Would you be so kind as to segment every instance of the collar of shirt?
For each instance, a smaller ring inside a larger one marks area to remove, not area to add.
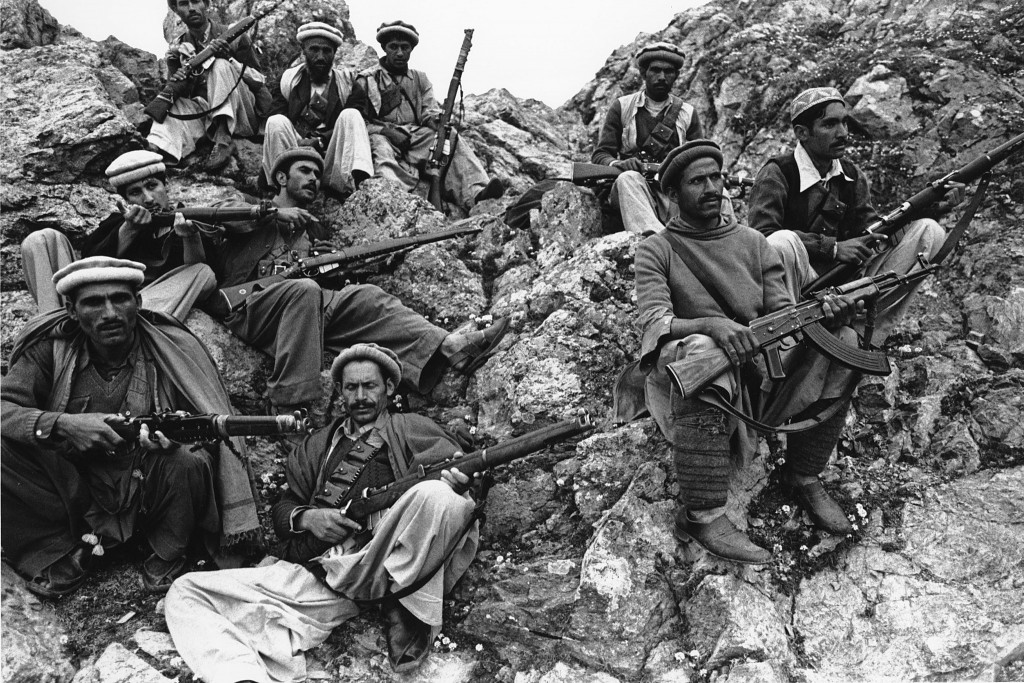
[[[380,434],[390,417],[389,413],[385,409],[373,423],[357,428],[352,421],[351,417],[346,418],[341,424],[337,430],[334,439],[335,442],[339,441],[343,436],[353,440],[358,439],[369,431],[370,433],[366,440],[369,445],[376,447],[383,443],[383,439]]]
[[[800,185],[800,192],[802,193],[819,182],[825,185],[834,177],[840,176],[847,181],[853,181],[844,172],[839,159],[833,159],[831,166],[825,176],[821,176],[802,144],[798,142],[794,154],[795,159],[799,173]]]

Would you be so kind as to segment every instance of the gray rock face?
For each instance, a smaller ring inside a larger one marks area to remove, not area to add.
[[[58,22],[49,12],[41,7],[36,0],[12,0],[5,2],[3,15],[0,19],[0,49],[8,50],[22,48],[28,48],[52,44],[56,39],[60,29]]]
[[[67,683],[76,672],[69,657],[64,654],[62,646],[67,638],[52,606],[43,603],[26,589],[23,581],[5,562],[0,568],[0,579],[2,583],[2,622],[3,639],[0,654],[0,676],[9,683]]]
[[[120,644],[112,643],[96,661],[80,669],[71,683],[170,683],[173,679],[167,678],[139,657]]]

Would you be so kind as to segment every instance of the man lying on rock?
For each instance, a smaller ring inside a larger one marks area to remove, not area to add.
[[[428,159],[441,111],[426,73],[408,67],[411,53],[420,40],[416,27],[402,21],[381,24],[375,36],[385,53],[377,65],[362,72],[357,77],[352,95],[346,105],[360,110],[365,120],[372,150],[376,176],[394,180],[413,190],[421,181],[420,173]],[[482,164],[465,138],[460,138],[453,151],[444,189],[453,194],[457,205],[467,210],[480,201],[502,197],[504,190],[502,183],[496,178],[489,180]]]
[[[171,227],[152,228],[152,213],[171,211],[165,165],[158,153],[138,150],[121,154],[105,171],[111,187],[129,204],[102,221],[95,231],[86,236],[81,256],[106,256],[136,261],[145,265],[142,293],[147,309],[167,314],[183,322],[195,304],[202,301],[216,289],[216,280],[211,268],[206,263],[206,246],[198,229],[179,214]],[[53,274],[73,262],[76,256],[68,237],[54,229],[46,228],[29,234],[21,245],[24,275],[29,290],[42,312],[64,307],[64,302],[54,286]]]
[[[358,614],[367,601],[380,603],[387,626],[388,657],[396,672],[412,671],[423,662],[441,625],[443,597],[466,570],[478,547],[478,530],[472,499],[467,495],[470,479],[456,469],[444,470],[441,480],[423,481],[404,494],[391,508],[359,521],[348,518],[337,505],[360,472],[372,467],[372,480],[378,486],[405,475],[415,465],[441,461],[460,453],[460,443],[431,420],[414,414],[388,414],[388,400],[402,380],[402,367],[393,351],[371,344],[357,344],[339,354],[332,366],[348,416],[306,437],[287,464],[288,491],[273,509],[274,529],[284,543],[282,559],[253,568],[187,574],[172,585],[166,604],[166,621],[176,648],[197,677],[208,683],[299,681],[306,679],[305,651],[322,643],[336,626]]]
[[[719,405],[728,405],[763,422],[775,425],[795,416],[820,415],[824,420],[817,427],[789,435],[782,480],[818,527],[838,535],[853,531],[842,509],[825,492],[817,477],[827,464],[845,419],[851,373],[803,344],[791,350],[783,362],[790,371],[782,382],[772,383],[763,378],[753,362],[760,344],[746,323],[794,303],[779,259],[760,233],[737,223],[732,214],[721,211],[723,189],[722,152],[711,140],[695,140],[673,150],[660,167],[661,189],[678,203],[679,215],[671,220],[664,231],[648,237],[638,246],[635,266],[642,353],[638,368],[647,378],[631,383],[627,372],[617,386],[618,406],[645,405],[672,446],[680,492],[674,532],[681,542],[695,541],[714,556],[744,563],[761,564],[769,562],[771,554],[753,543],[725,514],[731,470],[748,462],[756,454],[757,435],[744,424],[729,417]],[[684,399],[667,366],[717,346],[726,352],[734,367],[695,398]],[[847,297],[829,297],[825,309],[828,326],[848,344],[856,341],[851,329],[844,327],[858,306]],[[820,412],[838,399],[843,403],[826,419]]]
[[[849,141],[850,110],[838,90],[831,87],[818,87],[801,92],[791,103],[790,116],[797,143],[794,151],[769,160],[759,173],[751,190],[749,212],[751,227],[763,233],[782,259],[787,283],[795,297],[821,274],[839,264],[856,264],[860,267],[850,279],[892,271],[905,274],[914,265],[919,253],[931,258],[945,242],[945,233],[935,220],[923,217],[906,225],[905,234],[894,248],[876,254],[874,246],[885,237],[866,233],[865,228],[879,217],[871,203],[869,179],[865,173],[845,156]],[[895,289],[878,299],[874,338],[883,341],[909,302],[920,282]]]
[[[56,290],[66,301],[65,307],[32,319],[14,343],[9,371],[2,384],[2,543],[8,562],[29,581],[28,588],[43,597],[60,597],[81,585],[95,556],[134,537],[142,538],[151,550],[141,569],[143,584],[150,592],[163,592],[186,568],[186,549],[202,536],[222,549],[260,534],[253,492],[245,462],[224,446],[195,451],[168,441],[160,431],[151,434],[144,425],[137,443],[126,442],[110,425],[119,415],[141,415],[178,410],[199,413],[232,414],[228,397],[213,361],[200,341],[172,318],[140,309],[144,264],[98,256],[73,262],[54,275]],[[240,438],[234,448],[245,449]]]
[[[336,50],[343,44],[343,37],[339,29],[322,22],[310,22],[299,27],[297,37],[303,56],[303,62],[284,71],[280,81],[280,96],[275,99],[266,126],[262,164],[263,182],[269,185],[273,161],[285,150],[302,145],[312,146],[325,157],[323,189],[336,197],[343,197],[353,192],[361,181],[373,175],[373,164],[366,126],[358,109],[342,109],[352,92],[355,75],[352,70],[334,67]]]
[[[313,247],[334,248],[330,243],[312,243],[309,232],[319,235],[319,223],[307,209],[317,196],[323,169],[323,158],[309,146],[285,150],[273,164],[271,174],[277,193],[272,202],[277,214],[258,221],[230,224],[216,255],[220,286],[247,290],[243,305],[225,316],[224,323],[241,340],[274,356],[274,367],[266,389],[273,409],[286,414],[305,407],[321,395],[320,376],[323,349],[336,353],[358,342],[373,342],[398,354],[406,383],[421,393],[429,393],[447,366],[466,373],[475,371],[494,351],[508,329],[508,319],[502,319],[483,331],[449,333],[403,305],[400,300],[374,285],[352,284],[337,290],[322,288],[315,280],[306,278],[282,280],[256,292],[248,283],[273,273],[275,263],[290,263],[291,256],[308,257]]]

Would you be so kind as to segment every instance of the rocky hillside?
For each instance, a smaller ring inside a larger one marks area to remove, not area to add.
[[[402,405],[448,423],[468,423],[495,440],[584,411],[596,416],[601,428],[579,444],[558,447],[498,471],[489,496],[483,550],[452,598],[435,654],[413,681],[500,681],[504,683],[1020,679],[1024,671],[1024,333],[1024,154],[997,168],[991,193],[963,244],[887,342],[897,370],[861,386],[826,483],[859,528],[849,540],[819,535],[781,497],[771,475],[785,443],[764,443],[760,460],[735,478],[732,517],[776,555],[763,571],[716,562],[677,545],[670,534],[675,485],[669,450],[650,420],[617,427],[608,420],[611,386],[619,368],[637,353],[632,267],[636,236],[602,233],[600,209],[591,193],[564,183],[548,195],[526,231],[513,233],[498,217],[511,198],[477,207],[472,218],[485,229],[478,238],[418,249],[372,279],[447,328],[489,316],[511,315],[514,328],[501,351],[471,379],[450,374],[431,396],[405,395]],[[717,1],[679,15],[662,31],[616,50],[591,82],[559,111],[500,90],[466,98],[468,134],[492,173],[508,178],[515,195],[543,177],[562,177],[572,159],[585,159],[607,104],[641,83],[629,56],[650,38],[675,42],[689,55],[676,90],[697,107],[708,131],[724,144],[731,168],[750,171],[792,143],[785,121],[786,102],[805,86],[833,84],[845,92],[866,132],[853,156],[871,175],[880,209],[1024,129],[1024,5],[963,0]],[[46,226],[62,229],[77,242],[114,207],[101,171],[126,146],[138,144],[142,104],[161,82],[159,61],[112,38],[96,43],[55,22],[31,0],[8,0],[0,22],[0,65],[6,86],[0,94],[0,269],[3,354],[34,306],[24,290],[18,244],[27,233]],[[115,558],[71,598],[43,607],[4,568],[2,677],[11,681],[191,680],[168,638],[158,602],[138,591],[131,552]],[[383,181],[370,181],[343,206],[327,200],[319,209],[339,245],[439,230],[449,219]],[[310,656],[312,681],[389,681],[379,620],[370,613],[344,626]],[[256,35],[274,75],[295,56],[290,40],[296,26],[310,17],[329,17],[347,33],[346,62],[357,66],[372,57],[351,30],[343,2],[288,0]],[[270,359],[241,345],[199,311],[187,323],[211,347],[240,410],[259,406]],[[197,204],[239,190],[254,193],[260,146],[240,140],[240,155],[218,179],[188,170],[172,176],[173,198]],[[253,439],[251,446],[267,510],[280,490],[283,452],[277,444]],[[222,9],[226,19],[252,9],[250,0],[237,0]],[[326,376],[319,418],[333,410],[331,379]]]

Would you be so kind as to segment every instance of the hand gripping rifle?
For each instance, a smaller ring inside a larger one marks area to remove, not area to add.
[[[613,182],[624,170],[615,166],[578,162],[573,162],[571,182],[579,186],[594,187],[601,184]],[[744,191],[753,185],[753,178],[743,175],[723,173],[723,177],[727,188],[740,188]],[[642,162],[643,166],[642,175],[651,182],[655,179],[660,168],[661,163]]]
[[[824,316],[824,301],[827,295],[847,295],[856,300],[871,300],[898,287],[915,283],[937,270],[938,266],[928,264],[903,276],[892,272],[866,277],[814,293],[814,299],[790,306],[752,321],[750,327],[760,343],[770,378],[774,380],[784,379],[785,373],[781,357],[781,340],[802,333],[805,340],[824,355],[844,366],[861,373],[883,376],[891,372],[890,362],[884,353],[851,347],[841,342],[821,325]],[[733,365],[723,349],[717,347],[702,353],[688,355],[683,359],[670,364],[668,369],[684,397],[692,398]]]
[[[931,261],[936,265],[952,250],[970,221],[987,188],[987,178],[983,177],[997,164],[1024,148],[1024,132],[987,153],[979,156],[967,164],[930,183],[927,187],[899,205],[896,209],[867,226],[866,233],[884,235],[887,239],[879,245],[879,252],[893,248],[900,240],[904,226],[923,209],[940,200],[952,184],[967,184],[982,178],[974,199],[955,230],[949,237],[939,253]],[[856,272],[859,266],[855,264],[841,263],[834,266],[804,288],[802,294],[805,298],[817,290],[846,280]]]
[[[347,266],[369,262],[410,250],[422,245],[480,233],[482,228],[473,226],[455,228],[445,231],[417,236],[387,240],[367,245],[335,250],[323,254],[297,259],[292,264],[279,264],[279,269],[272,274],[254,281],[220,289],[208,305],[212,313],[224,317],[240,308],[249,296],[284,280],[304,277],[315,278],[329,274],[334,277],[341,275],[340,269]]]
[[[434,140],[428,156],[425,172],[430,178],[429,201],[438,210],[442,209],[442,194],[444,182],[458,140],[459,130],[452,122],[456,100],[461,89],[461,79],[472,43],[473,29],[465,29],[465,34],[437,127]]]
[[[150,225],[155,228],[172,227],[176,213],[181,213],[185,219],[205,224],[216,225],[228,222],[261,220],[276,215],[278,209],[268,202],[257,205],[234,207],[183,207],[164,212],[153,213]]]
[[[289,415],[244,416],[209,414],[195,415],[181,414],[167,411],[159,414],[122,418],[108,422],[111,428],[127,441],[137,440],[143,425],[147,425],[151,435],[158,431],[170,440],[178,443],[201,444],[220,442],[230,443],[229,439],[238,436],[265,436],[307,433],[310,429],[309,420],[299,411]]]
[[[156,122],[161,123],[165,120],[172,106],[178,95],[176,84],[169,79],[159,94],[144,108],[144,113]],[[277,9],[280,3],[276,3],[267,10],[254,15],[245,17],[228,28],[218,37],[230,43],[252,28],[262,19]],[[214,56],[213,48],[208,45],[180,66],[190,76],[200,73],[202,65],[209,59]]]

